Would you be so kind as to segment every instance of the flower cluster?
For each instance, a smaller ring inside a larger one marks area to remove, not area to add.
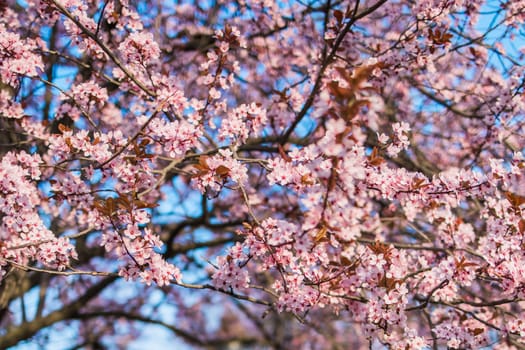
[[[189,106],[189,103],[183,92],[178,87],[176,79],[173,77],[160,76],[156,76],[152,79],[157,91],[157,100],[163,111],[175,113],[176,115],[181,116]]]
[[[183,156],[190,150],[198,145],[198,141],[202,134],[202,129],[186,121],[175,121],[171,122],[161,119],[154,119],[149,125],[147,129],[150,136],[154,138],[162,147],[162,148],[167,155],[172,158],[177,158]]]
[[[314,170],[319,170],[323,167],[328,166],[326,162],[319,162],[312,164],[318,153],[312,148],[294,149],[283,157],[276,157],[268,160],[268,167],[272,171],[268,173],[267,178],[270,184],[278,184],[282,186],[290,186],[299,192],[306,188],[310,188],[316,184],[315,173],[312,169],[316,164],[317,168]]]
[[[235,290],[244,290],[249,288],[250,278],[247,270],[243,268],[249,260],[248,256],[243,252],[243,248],[241,244],[238,243],[229,249],[229,253],[225,256],[219,256],[217,259],[217,268],[212,277],[214,284],[221,289],[227,290],[231,288]]]
[[[13,100],[11,94],[6,90],[0,90],[0,116],[8,118],[19,119],[23,117],[24,113],[23,109],[19,103]]]
[[[227,138],[234,138],[237,143],[244,143],[247,139],[250,133],[256,134],[261,131],[266,124],[267,121],[266,112],[263,108],[253,103],[249,105],[243,104],[228,113],[226,117],[221,121],[221,125],[219,129],[219,140],[223,140]]]
[[[160,50],[158,44],[156,43],[152,34],[144,32],[132,32],[119,46],[119,50],[125,61],[126,62],[132,64],[147,65],[160,57]]]
[[[81,130],[75,133],[67,128],[63,128],[62,134],[55,134],[49,138],[49,142],[50,156],[58,162],[68,158],[72,154],[81,154],[86,157],[91,158],[97,161],[102,162],[110,158],[112,154],[111,145],[107,142],[112,141],[117,145],[121,144],[124,140],[122,134],[118,132],[105,134],[99,133],[94,133],[91,137],[86,130]]]
[[[140,278],[141,281],[149,285],[153,282],[160,286],[168,285],[174,281],[180,281],[182,277],[179,269],[172,264],[166,262],[156,250],[163,245],[158,236],[153,234],[149,229],[145,228],[143,234],[136,224],[128,226],[121,234],[114,232],[109,232],[103,235],[100,245],[105,246],[106,250],[114,253],[121,259],[123,259],[128,263],[119,269],[119,275],[124,277],[127,280],[136,280]]]
[[[387,147],[387,152],[389,156],[394,157],[398,155],[401,150],[406,149],[409,145],[409,141],[408,134],[410,130],[409,126],[405,121],[400,123],[395,123],[391,126],[394,132],[394,141]]]
[[[80,84],[75,85],[71,88],[70,93],[71,97],[75,102],[78,106],[79,105],[88,111],[90,106],[95,106],[99,108],[102,108],[108,99],[107,88],[102,88],[92,81],[91,81]]]
[[[231,150],[223,149],[218,152],[218,154],[210,157],[201,157],[199,163],[196,167],[197,171],[192,179],[192,183],[194,187],[203,193],[208,191],[219,192],[227,183],[230,179],[239,185],[244,185],[248,179],[247,168],[238,160],[234,158],[234,154]]]
[[[39,167],[42,161],[40,157],[36,155],[32,156],[26,153],[22,152],[17,154],[9,153],[4,156],[0,163],[0,210],[2,217],[0,232],[3,243],[0,247],[0,265],[6,265],[6,258],[21,265],[36,261],[47,267],[63,270],[68,266],[71,258],[76,258],[76,253],[74,247],[67,238],[55,236],[46,226],[38,212],[38,205],[40,201],[39,192],[35,186],[35,180],[39,179],[41,175]]]
[[[2,0],[0,4],[0,279],[0,323],[7,302],[10,313],[37,295],[41,300],[35,314],[22,311],[0,335],[0,348],[13,347],[35,332],[43,319],[66,325],[74,317],[80,346],[96,347],[95,340],[108,345],[120,331],[130,340],[136,335],[124,326],[100,321],[104,315],[165,326],[188,342],[205,348],[232,345],[289,349],[386,347],[399,350],[429,348],[520,348],[524,345],[525,253],[525,120],[525,56],[511,44],[525,18],[522,1],[502,1],[492,13],[482,1],[445,0],[352,2],[328,1],[321,7],[299,1],[241,0],[209,6],[198,1],[152,7],[149,2],[68,0]],[[208,328],[207,305],[219,299],[224,296],[221,319]],[[160,308],[175,305],[177,319],[168,319],[164,310],[149,309],[156,299]],[[58,295],[51,309],[43,301]],[[119,293],[133,284],[135,293]],[[476,20],[492,23],[486,30]]]
[[[78,48],[83,52],[86,52],[100,59],[105,59],[106,55],[104,51],[93,39],[88,36],[84,35],[83,30],[72,20],[68,18],[64,21],[64,26],[71,39],[76,43]],[[97,24],[93,18],[87,14],[87,5],[81,1],[68,1],[64,6],[71,9],[71,13],[81,25],[92,33],[96,33],[97,28]],[[55,9],[48,9],[48,11],[52,11]]]
[[[11,32],[2,24],[0,24],[0,81],[5,84],[8,84],[14,87],[18,87],[18,77],[25,76],[33,77],[38,75],[38,70],[43,70],[44,66],[41,57],[33,52],[39,47],[35,40],[27,39],[22,39],[18,34]]]

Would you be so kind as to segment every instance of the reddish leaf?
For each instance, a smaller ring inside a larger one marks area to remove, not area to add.
[[[211,171],[207,163],[207,156],[200,156],[199,159],[199,163],[194,165],[194,167],[197,171],[196,177],[197,176],[201,176]]]
[[[514,209],[518,209],[522,204],[525,204],[525,196],[521,196],[507,191],[508,192],[505,192],[506,199],[510,202]]]
[[[136,200],[135,199],[134,204],[137,209],[150,208],[154,208],[160,206],[156,203],[148,203],[144,201],[140,200]]]
[[[59,123],[58,127],[59,131],[61,131],[63,133],[67,132],[72,131],[72,129],[61,123]]]
[[[319,242],[327,238],[327,233],[328,231],[326,226],[322,226],[318,231],[314,239],[314,242]]]
[[[313,185],[315,183],[310,174],[305,174],[301,176],[301,183],[305,185]]]
[[[342,23],[343,19],[343,15],[342,11],[338,10],[335,10],[334,13],[334,17],[337,19],[338,23]]]
[[[519,229],[519,233],[522,234],[524,234],[525,232],[525,219],[521,219],[518,224]]]
[[[227,177],[229,175],[230,171],[230,169],[228,167],[221,165],[215,169],[215,173],[220,176],[223,177]]]
[[[116,203],[118,208],[126,210],[130,210],[130,204],[126,197],[120,197],[118,199],[117,197]]]
[[[293,160],[288,155],[282,146],[283,145],[278,144],[278,149],[279,153],[283,159],[287,162],[291,162]]]
[[[115,205],[115,200],[111,197],[106,200],[105,208],[106,206],[106,211],[108,216],[112,216],[114,213],[116,208]]]
[[[378,155],[379,153],[379,151],[377,147],[374,147],[372,152],[370,156],[369,157],[369,161],[370,165],[374,166],[378,166],[382,164],[384,161],[384,159]]]
[[[475,336],[477,336],[484,333],[486,331],[482,328],[477,328],[473,329],[469,329],[470,333]]]

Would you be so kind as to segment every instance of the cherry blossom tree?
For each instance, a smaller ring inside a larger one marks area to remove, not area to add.
[[[0,349],[31,342],[46,347],[66,330],[73,334],[64,348],[124,349],[141,339],[147,326],[162,329],[190,348],[297,349],[525,349],[525,132],[524,49],[525,0],[325,0],[239,1],[0,0]]]

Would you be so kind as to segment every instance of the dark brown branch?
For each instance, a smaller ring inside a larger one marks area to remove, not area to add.
[[[285,144],[292,133],[305,116],[312,105],[321,87],[323,77],[325,72],[333,60],[344,38],[354,24],[360,19],[365,17],[376,10],[388,1],[386,0],[381,0],[372,6],[358,13],[354,13],[351,19],[348,21],[335,40],[332,48],[329,54],[325,58],[322,63],[314,85],[306,101],[289,128],[285,131],[280,139],[280,144]]]
[[[202,346],[226,346],[233,342],[240,343],[243,345],[251,345],[257,342],[257,338],[238,336],[239,337],[219,339],[221,338],[211,339],[201,338],[189,332],[160,320],[156,320],[142,315],[124,312],[119,310],[120,311],[106,311],[84,312],[73,315],[72,319],[76,319],[81,320],[95,318],[123,318],[128,320],[157,325],[161,326],[169,330],[185,341],[190,344]]]
[[[19,325],[8,328],[6,334],[0,338],[0,348],[5,349],[15,345],[22,341],[30,338],[36,334],[42,329],[50,326],[56,323],[70,318],[77,313],[79,309],[85,306],[88,302],[94,298],[103,290],[115,281],[119,276],[110,276],[87,289],[86,292],[75,301],[43,317],[39,317],[29,322],[25,322]]]
[[[108,56],[124,73],[128,78],[132,81],[142,90],[148,95],[152,97],[156,97],[155,92],[150,90],[131,73],[117,57],[110,48],[106,45],[93,33],[81,23],[78,19],[74,17],[72,13],[68,11],[65,7],[55,0],[51,0],[51,1],[61,13],[74,22],[77,27],[81,29],[83,33],[96,42],[98,45]]]

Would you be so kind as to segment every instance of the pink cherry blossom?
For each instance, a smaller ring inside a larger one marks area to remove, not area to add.
[[[59,338],[77,348],[130,348],[142,343],[151,328],[167,330],[171,338],[192,348],[361,349],[481,348],[516,349],[525,347],[524,301],[525,297],[525,144],[524,51],[519,48],[524,20],[523,1],[434,0],[416,1],[239,1],[166,3],[76,0],[0,0],[0,326],[0,348],[16,347],[24,342],[49,347]]]

